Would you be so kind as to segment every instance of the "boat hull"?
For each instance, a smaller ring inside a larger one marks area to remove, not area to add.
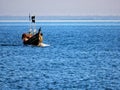
[[[42,42],[41,37],[41,35],[38,31],[38,33],[34,35],[27,40],[24,40],[23,34],[22,36],[23,40],[23,44],[26,45],[36,45],[36,46],[40,44]]]

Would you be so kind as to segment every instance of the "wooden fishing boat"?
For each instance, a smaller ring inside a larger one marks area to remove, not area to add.
[[[31,16],[29,15],[30,28],[28,33],[23,33],[22,36],[23,44],[26,45],[30,45],[41,46],[44,47],[49,46],[51,45],[45,44],[43,42],[43,34],[41,32],[41,26],[37,33],[36,32],[35,18],[35,16]],[[33,28],[34,31],[32,31]]]
[[[23,44],[26,45],[37,45],[37,46],[41,44],[43,40],[42,36],[43,34],[41,32],[41,27],[37,33],[36,34],[36,29],[35,25],[36,27],[35,22],[35,16],[31,16],[29,15],[30,29],[29,33],[23,33],[22,36]],[[32,32],[32,28],[34,31],[35,32]]]

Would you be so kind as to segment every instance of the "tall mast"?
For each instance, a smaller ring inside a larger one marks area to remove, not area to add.
[[[29,27],[30,25],[29,29],[30,27],[29,31],[31,34],[32,30],[31,23],[31,17],[29,12]]]
[[[34,34],[36,33],[36,29],[35,20],[35,16],[33,16],[31,17],[32,21],[32,22],[34,26],[33,25],[34,28],[34,32],[33,30]]]
[[[34,30],[36,28],[35,23],[35,16],[30,17],[32,18],[32,22],[34,25]]]

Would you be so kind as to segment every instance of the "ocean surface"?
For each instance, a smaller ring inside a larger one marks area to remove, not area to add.
[[[120,22],[111,22],[103,20],[102,22],[97,21],[85,22],[47,22],[37,22],[36,27],[38,30],[40,26],[42,29],[44,40],[43,42],[51,45],[48,47],[43,47],[45,48],[34,46],[27,46],[23,45],[21,37],[22,34],[29,31],[29,22],[0,22],[0,90],[120,90]]]

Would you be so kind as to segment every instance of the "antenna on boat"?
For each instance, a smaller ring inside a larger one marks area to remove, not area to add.
[[[29,23],[30,27],[29,32],[30,34],[32,32],[31,21],[31,17],[29,12]]]

